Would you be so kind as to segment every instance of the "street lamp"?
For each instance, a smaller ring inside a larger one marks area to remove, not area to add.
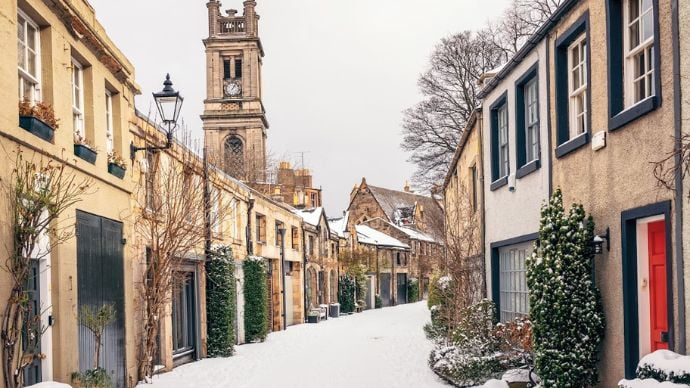
[[[162,91],[157,93],[153,93],[154,100],[162,120],[166,127],[166,144],[163,146],[156,146],[136,147],[132,141],[130,147],[130,154],[132,161],[135,157],[135,153],[142,150],[153,151],[167,149],[171,148],[173,140],[173,135],[176,128],[184,98],[180,94],[180,92],[173,89],[173,84],[168,73],[164,82],[164,87]]]
[[[607,244],[607,251],[610,251],[610,230],[607,226],[606,233],[603,235],[595,235],[595,236],[592,242],[592,245],[594,249],[594,253],[597,254],[602,254],[603,252],[603,244],[605,240]]]

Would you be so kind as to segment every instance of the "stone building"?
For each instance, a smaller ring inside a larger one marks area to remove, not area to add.
[[[380,220],[369,225],[390,236],[397,236],[402,243],[410,247],[409,268],[410,278],[418,279],[420,286],[420,295],[426,295],[430,278],[436,267],[434,262],[443,257],[442,243],[444,216],[443,210],[438,200],[430,196],[419,195],[411,192],[408,185],[403,192],[372,186],[363,178],[361,184],[353,189],[347,214],[347,231],[353,240],[356,235],[355,226],[365,224],[374,219]],[[353,241],[350,246],[356,246]]]
[[[266,178],[266,143],[268,123],[264,106],[262,101],[261,70],[264,51],[258,32],[259,15],[255,11],[256,2],[252,0],[244,1],[243,15],[238,15],[236,10],[228,10],[226,15],[221,14],[221,3],[217,0],[207,2],[209,35],[203,42],[206,50],[207,93],[202,116],[206,147],[213,160],[232,176],[244,181],[255,182],[264,182]]]
[[[32,276],[30,295],[41,311],[41,322],[46,331],[40,336],[40,357],[30,358],[31,364],[24,371],[26,385],[49,380],[69,382],[71,373],[92,368],[93,350],[91,333],[78,322],[79,313],[83,306],[93,307],[112,302],[117,315],[104,340],[110,345],[104,351],[104,365],[119,388],[136,383],[135,287],[132,277],[133,255],[126,241],[132,241],[133,225],[128,217],[133,184],[130,179],[109,173],[109,152],[128,156],[128,146],[132,138],[128,128],[134,114],[134,96],[141,92],[134,79],[134,67],[113,43],[95,17],[94,9],[85,1],[4,1],[0,7],[0,23],[2,55],[0,62],[0,167],[0,181],[12,184],[12,171],[17,162],[17,153],[21,152],[24,160],[42,164],[64,164],[66,174],[74,174],[77,180],[90,179],[92,190],[63,213],[57,223],[64,226],[76,225],[76,234],[34,263],[37,276]],[[23,100],[34,106],[40,102],[50,104],[59,123],[59,129],[28,116],[20,120],[19,104]],[[0,197],[0,245],[5,249],[13,246],[9,194]],[[0,270],[0,305],[6,306],[10,284],[9,273]]]
[[[322,207],[322,192],[321,188],[315,188],[313,184],[313,177],[310,170],[304,168],[298,169],[294,169],[289,162],[281,162],[276,172],[275,183],[270,183],[260,182],[251,184],[253,187],[275,200],[281,202],[298,209],[308,209]]]
[[[308,310],[332,303],[338,303],[338,288],[339,270],[338,265],[339,243],[338,235],[331,231],[324,208],[309,209],[294,210],[295,213],[303,219],[303,237],[302,242],[305,252],[306,263],[305,282],[305,308]]]
[[[478,273],[476,286],[479,292],[476,297],[486,297],[486,291],[483,280],[484,256],[484,180],[482,158],[482,112],[479,108],[471,116],[460,138],[459,144],[444,181],[445,247],[447,256],[446,265],[462,270],[469,268],[474,269]]]

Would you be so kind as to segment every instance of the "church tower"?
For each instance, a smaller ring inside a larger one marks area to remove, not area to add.
[[[211,0],[207,3],[209,27],[209,37],[203,41],[206,51],[207,92],[202,117],[206,151],[213,162],[224,169],[227,173],[241,180],[252,182],[261,182],[265,180],[266,158],[266,132],[268,125],[261,95],[261,70],[264,53],[258,33],[258,25],[259,17],[256,13],[256,0],[244,0],[243,15],[239,16],[237,10],[231,9],[221,14],[221,3],[217,0]]]

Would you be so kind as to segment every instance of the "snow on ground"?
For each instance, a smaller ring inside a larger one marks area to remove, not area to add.
[[[236,354],[229,358],[207,359],[179,367],[171,372],[154,377],[152,385],[139,385],[138,388],[229,387],[235,388],[250,387],[254,388],[283,387],[369,387],[378,388],[391,387],[430,388],[447,386],[429,368],[427,362],[433,344],[424,337],[423,326],[430,318],[425,302],[404,305],[368,311],[325,321],[318,324],[304,324],[290,327],[285,331],[270,334],[265,343],[236,346]]]

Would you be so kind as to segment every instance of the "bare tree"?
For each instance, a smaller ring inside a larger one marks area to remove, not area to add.
[[[446,322],[451,328],[460,321],[462,313],[471,305],[485,297],[484,266],[484,258],[482,251],[481,227],[478,210],[472,202],[472,198],[464,186],[460,186],[455,194],[446,198],[445,215],[445,220],[435,222],[432,227],[434,231],[443,231],[444,249],[435,256],[440,273],[448,278],[447,287],[442,295],[444,308],[438,312],[441,316],[441,322]]]
[[[230,205],[230,200],[225,199],[220,190],[213,188],[201,158],[188,147],[176,146],[170,151],[163,153],[149,153],[146,157],[146,171],[142,175],[135,194],[137,204],[134,225],[136,234],[147,246],[147,254],[143,262],[144,276],[141,288],[143,319],[143,328],[138,360],[139,379],[145,380],[153,375],[155,357],[158,350],[157,338],[166,307],[170,303],[174,287],[179,286],[188,280],[176,272],[185,259],[196,252],[202,251],[209,232],[222,225]]]
[[[24,369],[35,360],[41,358],[40,339],[46,328],[42,325],[41,315],[47,306],[39,306],[37,312],[30,301],[28,285],[32,275],[32,263],[46,257],[59,245],[72,238],[74,234],[74,225],[61,219],[65,211],[81,201],[82,196],[90,193],[92,184],[90,179],[77,177],[65,163],[49,160],[25,160],[21,151],[17,150],[15,166],[9,179],[1,181],[3,192],[8,204],[8,213],[3,222],[13,237],[12,244],[6,248],[7,254],[4,264],[4,269],[9,275],[10,292],[5,305],[0,334],[2,342],[2,357],[4,382],[5,388],[18,388],[24,385]]]
[[[409,160],[418,167],[413,179],[419,188],[429,189],[444,178],[462,132],[472,111],[478,106],[477,95],[479,91],[478,81],[481,75],[503,64],[518,51],[530,36],[555,10],[563,0],[514,0],[501,19],[476,32],[465,31],[442,39],[431,55],[429,70],[420,76],[418,85],[423,97],[422,101],[403,112],[403,139],[400,148],[411,153]]]

